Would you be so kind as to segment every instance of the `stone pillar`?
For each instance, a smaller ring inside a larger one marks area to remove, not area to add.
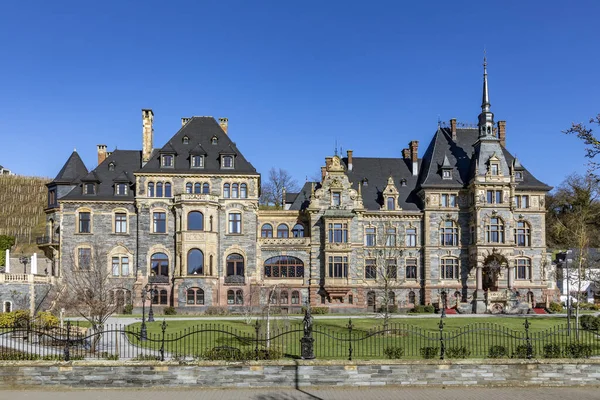
[[[38,267],[37,258],[37,254],[35,253],[32,254],[30,263],[31,261],[30,273],[33,275],[37,275],[38,271],[37,272]]]
[[[10,273],[10,250],[8,249],[6,249],[5,270],[5,273]]]
[[[477,283],[477,288],[475,296],[476,301],[475,308],[475,312],[478,314],[485,313],[487,310],[487,306],[485,300],[482,281],[483,281],[483,266],[477,265],[476,269]]]
[[[508,289],[511,289],[512,291],[514,284],[514,267],[513,265],[509,265],[508,268]]]
[[[477,291],[482,291],[482,267],[478,265],[476,268],[476,272],[477,288],[476,286]]]

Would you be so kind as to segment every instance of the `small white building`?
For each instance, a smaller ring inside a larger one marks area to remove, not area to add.
[[[581,270],[579,272],[580,262],[580,257],[577,250],[572,249],[556,254],[556,266],[557,286],[561,294],[560,298],[562,302],[566,303],[569,293],[574,304],[579,298],[589,303],[600,304],[600,249],[588,249],[587,254],[583,255]],[[579,296],[576,295],[579,291]]]

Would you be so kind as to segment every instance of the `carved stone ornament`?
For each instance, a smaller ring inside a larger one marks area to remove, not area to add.
[[[344,169],[342,165],[341,166],[341,161],[339,157],[337,155],[332,158],[332,161],[329,167],[328,171],[337,172],[343,172]]]

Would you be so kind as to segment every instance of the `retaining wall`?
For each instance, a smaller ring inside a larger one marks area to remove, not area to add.
[[[299,387],[322,386],[379,386],[386,385],[429,386],[561,386],[600,385],[600,359],[578,360],[506,360],[412,361],[356,362],[290,361],[237,363],[213,362],[182,364],[171,362],[88,362],[84,361],[62,362],[37,361],[33,362],[0,362],[0,389],[45,385],[51,387],[89,388],[94,387],[146,387],[151,386],[172,387],[176,386],[220,388],[225,387]]]

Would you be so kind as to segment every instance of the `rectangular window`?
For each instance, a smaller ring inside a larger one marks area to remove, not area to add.
[[[125,213],[116,213],[115,216],[115,233],[127,233],[127,214]]]
[[[406,279],[417,279],[417,259],[413,258],[408,258],[410,259],[406,259]]]
[[[79,269],[85,270],[89,270],[91,266],[91,248],[79,248],[78,251],[78,265]]]
[[[450,179],[452,178],[451,174],[451,170],[443,170],[443,179]]]
[[[202,168],[203,166],[203,157],[199,155],[195,155],[191,156],[191,167],[196,168]]]
[[[515,196],[515,207],[518,208],[529,208],[529,196],[527,195],[522,195],[520,196]]]
[[[502,190],[487,190],[486,195],[486,199],[488,204],[499,204],[503,203],[503,195]]]
[[[471,226],[470,229],[470,243],[472,244],[476,244],[476,233],[475,226]]]
[[[497,204],[501,204],[502,202],[502,191],[498,190],[496,191],[495,192],[495,203]]]
[[[153,221],[154,233],[166,233],[166,213],[164,212],[154,212],[153,215]]]
[[[396,245],[396,229],[394,228],[390,228],[386,229],[386,246],[391,247],[395,247]]]
[[[530,260],[528,259],[517,259],[516,278],[516,279],[521,280],[527,280],[531,279],[531,267]]]
[[[366,228],[365,231],[365,246],[370,247],[372,247],[376,245],[376,229],[371,227],[372,228]]]
[[[171,155],[163,155],[162,158],[162,167],[173,167],[173,156]]]
[[[222,167],[225,168],[233,168],[233,157],[231,156],[222,156]]]
[[[394,197],[388,197],[387,200],[387,210],[395,210],[395,201]]]
[[[453,258],[447,258],[441,260],[440,271],[441,269],[441,279],[453,280],[459,278],[458,273],[458,260]]]
[[[328,223],[329,233],[329,243],[348,243],[348,229],[346,223]]]
[[[84,194],[95,194],[95,190],[96,186],[95,183],[85,183],[84,186]]]
[[[116,256],[112,258],[112,276],[129,276],[129,258],[126,256]]]
[[[410,229],[406,229],[406,234],[405,243],[406,247],[414,247],[418,244],[416,244],[417,240],[417,232],[416,228],[408,228]]]
[[[239,213],[230,213],[229,216],[229,233],[232,234],[241,234],[241,214]]]
[[[456,203],[457,195],[455,194],[442,194],[441,197],[441,206],[444,207],[456,207]]]
[[[56,203],[56,190],[50,190],[48,193],[48,206],[54,206]]]
[[[347,278],[348,274],[348,256],[341,257],[343,256],[329,256],[329,278]]]
[[[340,206],[341,204],[341,193],[339,192],[333,192],[332,195],[332,205],[335,206]]]
[[[386,262],[386,275],[388,279],[396,279],[397,277],[397,269],[396,260],[394,259],[387,259]]]
[[[374,259],[366,259],[365,262],[365,279],[376,279],[377,274],[376,271],[376,260]]]
[[[491,174],[491,175],[496,176],[497,176],[499,171],[499,167],[498,164],[491,164],[490,168]]]
[[[127,185],[124,183],[119,183],[115,185],[115,194],[118,195],[126,195],[127,193]]]
[[[90,212],[80,212],[79,215],[79,233],[91,233],[91,216]]]

